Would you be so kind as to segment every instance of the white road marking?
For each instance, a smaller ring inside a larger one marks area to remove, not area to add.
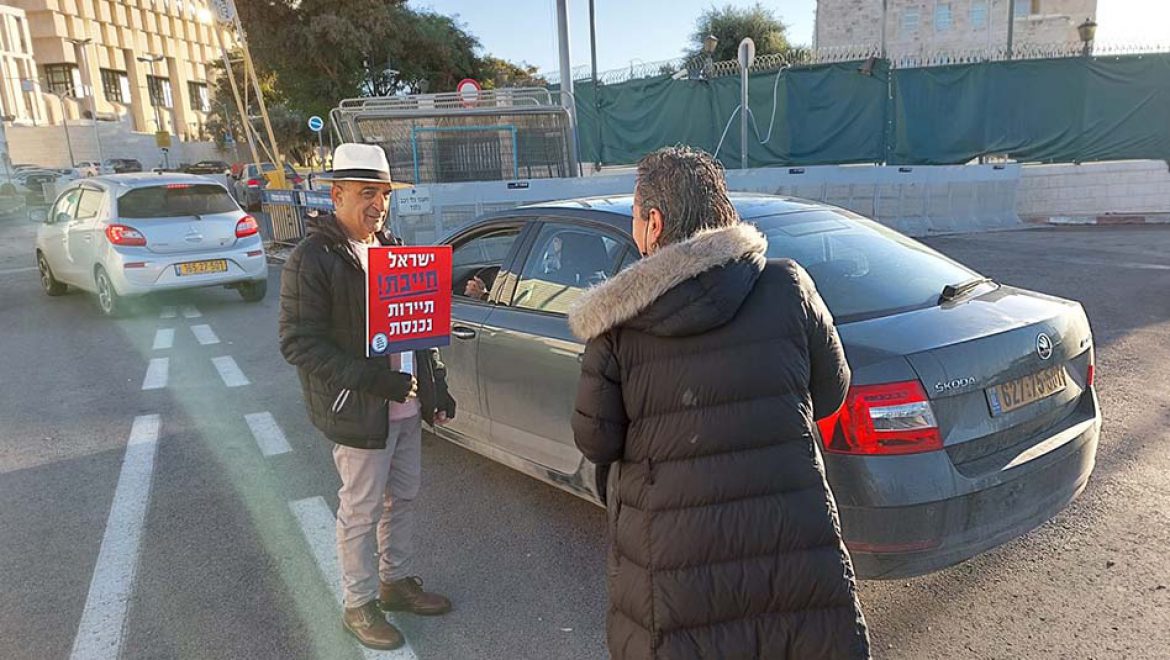
[[[172,319],[176,318],[177,314],[177,309],[173,306],[166,306],[161,309],[160,318],[163,319]]]
[[[245,415],[245,419],[262,453],[266,457],[287,453],[291,451],[285,435],[270,412],[266,412]]]
[[[220,343],[219,339],[215,333],[209,325],[204,324],[191,326],[192,331],[200,345],[211,345]]]
[[[80,623],[70,656],[72,660],[116,658],[120,656],[126,628],[126,618],[133,590],[143,528],[149,500],[160,426],[160,416],[148,415],[135,418],[126,449],[112,504]]]
[[[0,275],[16,274],[36,271],[40,270],[35,266],[30,267],[24,267],[4,269],[0,269]]]
[[[188,306],[183,306],[182,311],[183,317],[189,319],[196,318],[200,318],[202,315],[198,309],[192,305],[186,305]]]
[[[162,350],[171,349],[174,343],[175,331],[174,329],[158,329],[155,336],[152,350]]]
[[[150,360],[147,372],[142,385],[142,390],[152,390],[165,388],[167,386],[169,374],[169,358],[155,358]]]
[[[336,524],[334,515],[321,496],[290,502],[290,507],[299,524],[321,572],[337,598],[339,606],[343,606],[341,584],[341,573],[336,551]],[[361,646],[364,657],[371,659],[402,660],[418,660],[408,640],[404,646],[394,651],[376,651]],[[393,617],[388,617],[391,623],[394,623]]]
[[[251,383],[231,356],[222,356],[211,359],[225,385],[230,388],[245,386]]]

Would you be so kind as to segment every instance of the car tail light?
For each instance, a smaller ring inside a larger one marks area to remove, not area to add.
[[[1095,365],[1091,362],[1090,362],[1087,369],[1086,382],[1086,388],[1090,388],[1093,387],[1095,380]]]
[[[248,251],[246,254],[247,257],[257,257],[262,256],[263,252],[262,250],[256,250],[252,251]]]
[[[255,235],[259,232],[259,227],[257,222],[252,216],[248,215],[240,219],[237,224],[235,231],[237,238],[242,238]]]
[[[107,238],[111,244],[121,246],[145,246],[147,243],[145,236],[140,232],[132,227],[120,224],[111,224],[106,227],[105,233]]]
[[[145,262],[129,262],[124,264],[124,269],[141,269],[146,267],[147,263]]]
[[[942,438],[929,401],[918,380],[894,383],[851,387],[837,418],[829,418],[819,423],[826,452],[865,455],[893,455],[917,453],[942,449]]]
[[[245,185],[248,187],[261,187],[262,183],[260,179],[253,178],[246,181]]]

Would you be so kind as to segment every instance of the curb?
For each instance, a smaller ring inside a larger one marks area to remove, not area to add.
[[[1151,213],[1147,214],[1116,214],[1073,216],[1058,216],[1030,218],[1026,222],[1034,224],[1044,224],[1054,226],[1108,226],[1131,225],[1163,225],[1170,224],[1170,213]]]

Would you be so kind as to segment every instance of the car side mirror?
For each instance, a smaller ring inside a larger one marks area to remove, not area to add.
[[[30,222],[39,223],[49,223],[49,213],[47,209],[43,208],[32,208],[28,210],[28,218]]]

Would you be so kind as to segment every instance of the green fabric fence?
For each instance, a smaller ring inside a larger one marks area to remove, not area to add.
[[[868,72],[860,62],[803,67],[749,76],[749,158],[751,166],[804,165],[880,162],[909,165],[963,164],[984,155],[1005,155],[1023,162],[1072,162],[1131,159],[1170,159],[1170,53],[1112,57],[1027,60],[892,70],[881,60]],[[738,167],[740,160],[739,79],[675,80],[665,75],[594,88],[587,80],[576,85],[581,161],[624,165],[661,146],[684,143],[715,152],[727,166]]]

